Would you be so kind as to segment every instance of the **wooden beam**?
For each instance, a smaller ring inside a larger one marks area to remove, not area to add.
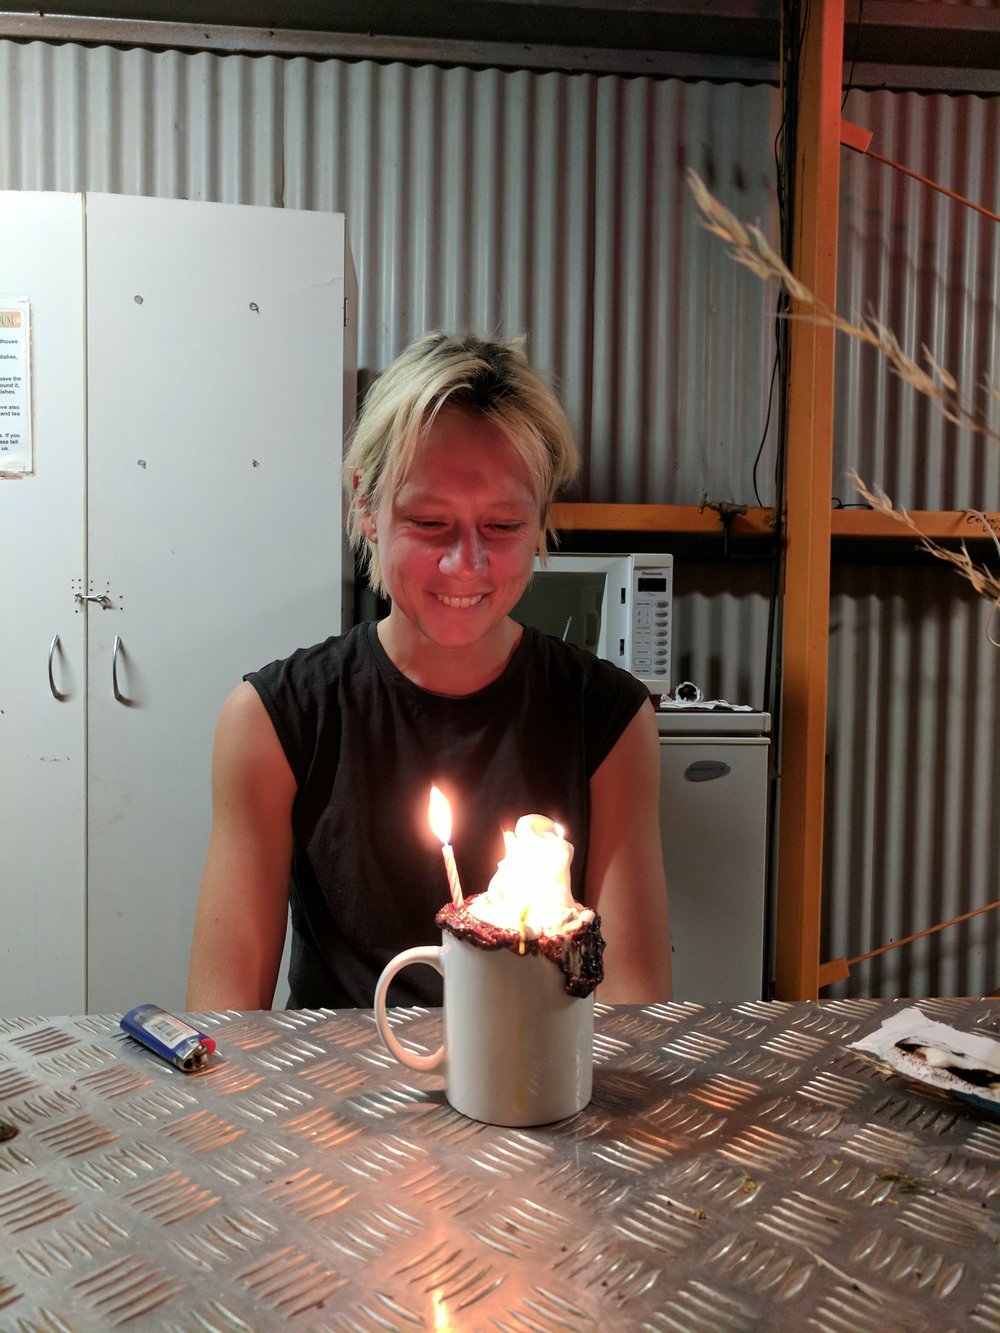
[[[775,998],[789,1000],[818,998],[826,728],[834,386],[834,331],[806,320],[791,321],[788,393],[785,526],[776,963]],[[804,34],[796,95],[798,116],[794,193],[792,270],[827,307],[836,308],[841,94],[844,0],[814,0],[804,8]]]
[[[639,504],[615,504],[564,502],[553,504],[550,510],[553,526],[560,532],[588,531],[655,532],[664,534],[722,536],[726,527],[716,510],[696,505]],[[908,511],[923,535],[936,540],[961,540],[973,543],[1000,537],[1000,512],[986,512],[981,517],[968,511]],[[896,519],[873,510],[840,508],[832,510],[830,517],[831,534],[834,539],[886,539],[914,543],[918,537]],[[732,514],[729,531],[736,537],[771,537],[774,530],[774,512],[772,508],[750,506],[742,513]]]
[[[685,534],[724,535],[724,523],[718,512],[710,508],[692,505],[556,503],[549,509],[553,525],[559,532],[593,531],[656,532]],[[774,522],[774,509],[752,507],[744,513],[732,515],[730,531],[734,536],[773,536]]]
[[[967,511],[909,511],[910,516],[920,529],[920,533],[934,540],[951,540],[976,541],[1000,536],[1000,513],[983,513],[987,527],[978,516]],[[918,541],[917,536],[896,519],[876,511],[839,509],[832,512],[832,531],[835,538],[890,538]]]

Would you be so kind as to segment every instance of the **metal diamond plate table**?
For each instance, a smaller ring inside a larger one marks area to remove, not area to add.
[[[542,1129],[504,1130],[468,1121],[447,1106],[438,1077],[405,1071],[381,1047],[370,1010],[202,1014],[194,1020],[219,1041],[210,1070],[184,1076],[123,1035],[114,1017],[0,1019],[0,1117],[19,1131],[0,1145],[0,1327],[19,1330],[184,1329],[519,1330],[1000,1329],[1000,1118],[875,1067],[847,1047],[899,1006],[879,1001],[597,1008],[594,1101],[573,1119]],[[927,1017],[1000,1037],[1000,1002],[988,1000],[920,1000]],[[392,1016],[404,1040],[429,1050],[438,1044],[440,1013],[397,1009]]]

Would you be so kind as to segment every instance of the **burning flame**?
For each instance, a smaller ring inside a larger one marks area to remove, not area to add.
[[[572,844],[565,840],[563,827],[536,813],[519,818],[513,832],[504,831],[505,854],[486,892],[469,901],[469,911],[478,918],[503,929],[519,931],[523,939],[558,935],[592,917],[593,913],[574,902],[570,885],[570,867],[574,850]]]
[[[443,845],[449,844],[451,840],[452,824],[452,816],[449,802],[442,792],[435,786],[431,787],[429,802],[429,823],[433,833]]]

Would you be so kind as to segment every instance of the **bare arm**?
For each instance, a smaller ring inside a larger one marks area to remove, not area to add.
[[[217,725],[212,757],[212,826],[197,908],[189,972],[187,1003],[189,1009],[269,1009],[272,1003],[286,930],[289,875],[292,849],[291,811],[297,784],[265,709],[252,685],[243,682],[226,700]]]
[[[639,710],[590,781],[590,821],[586,878],[587,903],[600,913],[606,945],[605,980],[597,991],[598,998],[609,1003],[652,1003],[672,999],[672,987],[668,906],[659,822],[660,753],[656,719],[650,704]]]

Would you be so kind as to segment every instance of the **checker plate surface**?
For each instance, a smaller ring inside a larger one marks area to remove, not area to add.
[[[185,1076],[121,1034],[115,1017],[0,1019],[0,1117],[19,1131],[0,1145],[0,1329],[254,1330],[284,1327],[378,1330],[437,1328],[508,1330],[1000,1329],[1000,1118],[879,1070],[846,1048],[900,1005],[856,1001],[597,1007],[592,1105],[568,1121],[540,1129],[504,1130],[470,1122],[447,1106],[439,1076],[409,1072],[387,1056],[368,1010],[194,1015],[220,1046],[209,1071]],[[1000,1037],[1000,1003],[994,1000],[922,1000],[928,1017]],[[429,1052],[439,1044],[440,1013],[413,1009],[392,1014],[402,1039]]]

